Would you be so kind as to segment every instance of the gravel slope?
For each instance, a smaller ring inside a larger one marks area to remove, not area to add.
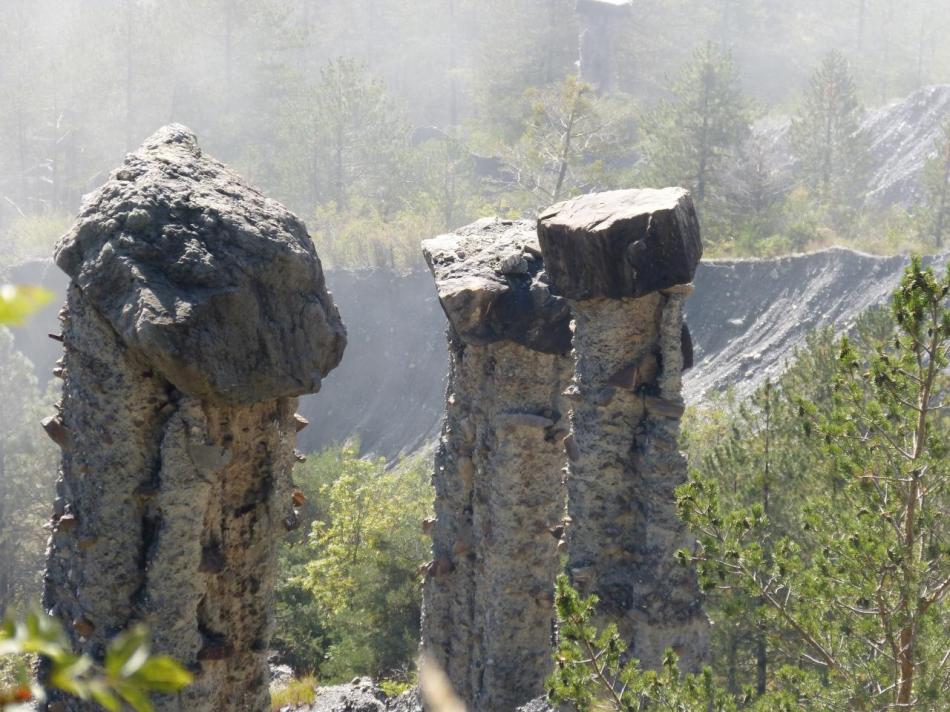
[[[446,321],[437,301],[432,276],[421,272],[401,275],[383,271],[327,271],[327,281],[347,327],[349,343],[342,364],[327,377],[320,394],[302,398],[300,410],[313,424],[299,435],[299,448],[307,452],[358,434],[365,451],[389,456],[414,451],[437,436],[442,414],[447,361],[444,333]],[[695,278],[696,289],[685,305],[696,352],[696,366],[685,375],[685,397],[691,405],[701,401],[707,391],[734,386],[740,394],[747,394],[768,376],[775,377],[812,329],[828,324],[845,331],[868,306],[886,303],[906,263],[905,257],[877,257],[839,248],[769,260],[712,260],[701,263]],[[46,381],[62,346],[44,335],[59,330],[55,317],[62,300],[64,280],[58,270],[40,262],[20,267],[7,280],[44,284],[58,293],[54,301],[26,328],[14,329],[17,345],[35,362],[40,378]],[[936,260],[945,265],[947,254]]]

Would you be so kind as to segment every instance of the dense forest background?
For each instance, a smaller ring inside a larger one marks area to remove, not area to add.
[[[0,41],[0,284],[7,266],[49,255],[86,194],[159,126],[176,120],[195,130],[205,149],[305,218],[323,260],[335,267],[421,267],[418,241],[485,215],[534,216],[540,207],[581,192],[645,185],[684,185],[694,192],[708,256],[770,256],[840,243],[873,252],[939,252],[950,232],[950,126],[924,151],[919,180],[897,201],[868,199],[869,141],[862,127],[869,111],[931,85],[950,83],[950,8],[944,0],[641,0],[613,19],[609,88],[588,85],[578,77],[580,20],[573,0],[4,0]],[[848,364],[832,332],[816,333],[792,370],[744,402],[725,394],[690,412],[684,424],[694,489],[683,513],[704,536],[710,561],[698,561],[708,582],[716,685],[751,706],[775,690],[821,701],[828,674],[753,588],[715,584],[729,577],[714,555],[742,549],[742,536],[709,530],[711,487],[729,520],[763,532],[768,567],[788,540],[835,548],[815,533],[814,522],[853,509],[854,468],[872,468],[852,427],[868,402],[884,433],[874,452],[887,460],[888,437],[903,437],[907,414],[864,381],[851,412],[839,402],[852,374],[881,368],[880,353],[917,354],[894,340],[895,313],[870,314],[856,328]],[[372,673],[396,691],[412,680],[419,611],[418,571],[430,545],[420,526],[432,502],[425,453],[395,463],[364,457],[351,441],[312,456],[295,470],[310,525],[293,534],[282,547],[274,658],[302,680],[281,687],[274,704],[312,696],[312,684]],[[36,424],[56,400],[0,326],[0,610],[38,599],[45,530],[58,453]],[[807,623],[860,642],[838,654],[871,668],[887,655],[860,656],[884,638],[862,621],[868,602],[853,603],[861,622],[850,625],[847,592],[825,585],[801,552],[795,558],[809,595],[803,605],[832,616]],[[913,564],[947,575],[947,405],[932,415],[925,456],[940,481],[915,541],[930,547]],[[943,589],[921,626],[926,675],[921,708],[936,709],[950,684]],[[863,525],[861,503],[830,540],[849,542],[865,559],[834,563],[854,571],[907,553],[872,544],[889,533]],[[941,375],[928,397],[945,404],[947,380]],[[889,674],[876,670],[854,685],[868,689]],[[897,404],[913,390],[898,382]]]
[[[157,2],[146,0],[9,0],[0,32],[0,233],[4,259],[47,254],[81,200],[122,158],[160,125],[176,120],[196,130],[207,150],[305,218],[326,260],[335,265],[417,265],[419,239],[487,214],[524,215],[577,192],[641,184],[677,183],[691,187],[699,206],[710,254],[772,254],[846,241],[881,252],[934,242],[946,228],[908,199],[900,209],[867,203],[860,193],[867,146],[857,131],[864,112],[926,85],[950,81],[949,15],[943,3],[924,0],[639,0],[611,20],[609,92],[576,81],[580,25],[574,0],[206,0]],[[774,176],[776,130],[790,149],[791,175]],[[934,167],[933,190],[946,192],[942,165]]]

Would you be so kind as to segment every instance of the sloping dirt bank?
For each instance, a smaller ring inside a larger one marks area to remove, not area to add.
[[[327,283],[347,325],[349,342],[343,362],[325,381],[319,396],[301,398],[301,411],[314,424],[299,434],[298,447],[309,452],[357,434],[365,451],[390,456],[413,451],[437,436],[443,409],[447,359],[444,335],[445,321],[429,274],[420,272],[403,275],[385,271],[327,271]],[[699,403],[707,392],[734,386],[739,394],[748,394],[767,377],[777,376],[811,330],[828,324],[845,331],[866,308],[887,302],[907,261],[905,257],[877,257],[839,248],[769,260],[714,260],[701,263],[695,278],[696,290],[686,303],[686,314],[694,342],[696,366],[686,373],[684,392],[689,404]],[[21,266],[3,278],[8,281],[40,283],[58,293],[56,299],[27,327],[14,330],[18,345],[37,366],[40,378],[46,381],[62,346],[44,335],[59,328],[55,317],[65,289],[65,278],[47,263],[36,262]],[[934,259],[943,266],[950,255]]]

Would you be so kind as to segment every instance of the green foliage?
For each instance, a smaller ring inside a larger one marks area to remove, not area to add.
[[[923,199],[915,211],[922,237],[927,243],[939,248],[943,246],[945,238],[950,230],[950,118],[944,123],[942,135],[934,147],[934,153],[926,162],[921,180],[923,191]]]
[[[725,619],[745,607],[744,617],[733,621],[733,633],[767,641],[769,674],[757,692],[771,694],[786,685],[792,672],[798,684],[812,689],[808,704],[816,708],[881,709],[901,708],[932,709],[947,696],[946,652],[950,643],[946,597],[950,584],[950,531],[947,524],[950,477],[947,364],[950,347],[950,270],[942,280],[914,260],[893,298],[891,327],[878,317],[867,318],[857,340],[843,339],[829,359],[829,336],[819,336],[781,385],[781,401],[763,401],[763,392],[735,422],[735,432],[721,444],[701,454],[699,469],[677,495],[681,514],[699,538],[699,550],[680,554],[697,564],[702,584]],[[744,673],[729,670],[728,680],[734,688]],[[765,398],[779,395],[766,386]]]
[[[316,695],[317,679],[313,676],[305,676],[301,678],[295,678],[282,685],[271,687],[271,711],[276,712],[289,706],[293,708],[312,703]]]
[[[39,597],[44,554],[48,535],[43,526],[48,518],[59,451],[37,424],[52,411],[55,392],[40,392],[32,363],[16,350],[12,334],[0,325],[0,393],[4,394],[3,407],[0,411],[0,610],[23,606]]]
[[[671,651],[666,652],[662,667],[659,671],[641,671],[637,659],[625,660],[626,647],[612,623],[599,631],[592,622],[597,601],[596,596],[582,598],[570,585],[566,576],[562,574],[557,581],[555,599],[557,618],[558,644],[555,656],[555,671],[547,683],[549,697],[556,702],[570,703],[578,712],[589,712],[595,710],[613,710],[617,712],[630,712],[642,710],[704,710],[726,712],[737,709],[734,702],[716,687],[711,670],[707,669],[698,675],[680,673],[676,655]]]
[[[47,290],[38,287],[26,285],[0,285],[0,325],[19,325],[31,314],[39,309],[51,300],[52,294]]]
[[[502,152],[516,171],[519,184],[537,203],[546,205],[581,192],[601,190],[611,187],[611,178],[616,179],[617,170],[610,171],[609,162],[622,162],[625,155],[630,159],[629,113],[613,102],[596,95],[595,90],[572,74],[561,82],[528,90],[525,95],[529,109],[522,134],[517,141]]]
[[[404,676],[403,679],[388,679],[382,680],[378,683],[379,687],[386,696],[390,698],[396,697],[413,689],[419,682],[414,674]]]
[[[648,186],[679,185],[690,188],[705,228],[704,239],[714,243],[728,236],[730,200],[726,186],[726,169],[736,157],[742,143],[749,133],[751,109],[741,90],[738,71],[730,56],[710,43],[696,51],[673,85],[673,98],[662,102],[655,110],[643,117],[641,124],[639,149],[641,156],[639,175]]]
[[[316,208],[308,225],[320,257],[334,267],[377,267],[403,269],[419,265],[419,235],[436,235],[445,230],[445,225],[436,205],[402,209],[388,216],[372,203],[359,198],[352,200],[346,211],[339,211],[331,204]]]
[[[301,125],[290,150],[304,161],[313,201],[318,204],[330,202],[340,211],[345,210],[353,197],[358,196],[375,201],[386,211],[397,206],[410,129],[404,109],[389,95],[381,82],[363,63],[347,58],[337,58],[321,68],[319,78],[305,99],[300,114],[308,122]]]
[[[411,668],[417,650],[419,617],[419,565],[428,557],[429,545],[420,524],[430,511],[432,499],[427,467],[420,458],[399,463],[388,469],[384,459],[359,459],[357,446],[350,444],[324,451],[296,469],[295,480],[308,499],[302,516],[315,520],[309,535],[295,537],[281,553],[282,581],[278,588],[276,647],[297,670],[316,670],[322,680],[345,680],[359,673],[391,678]]]
[[[6,229],[0,231],[0,265],[11,265],[30,259],[46,259],[52,254],[54,243],[67,231],[73,216],[66,214],[17,214]]]
[[[7,616],[0,624],[0,656],[36,655],[48,661],[48,685],[80,699],[93,701],[110,712],[120,712],[124,704],[139,712],[150,712],[154,709],[149,698],[151,693],[169,694],[181,690],[192,682],[192,675],[169,657],[151,654],[146,629],[136,627],[116,637],[109,645],[102,665],[95,664],[89,657],[72,653],[59,622],[41,613],[31,612],[21,622]],[[5,709],[7,705],[45,699],[43,690],[31,682],[22,662],[15,688],[0,691],[0,708]]]
[[[834,50],[827,54],[812,76],[797,114],[793,120],[790,134],[792,146],[798,159],[798,173],[802,184],[812,191],[819,204],[839,217],[839,225],[859,201],[858,191],[866,174],[866,162],[869,145],[867,137],[859,131],[863,110],[858,102],[854,79],[848,61],[842,53]]]

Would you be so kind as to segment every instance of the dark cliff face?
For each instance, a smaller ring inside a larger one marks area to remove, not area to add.
[[[414,450],[435,438],[441,422],[448,362],[444,334],[446,322],[430,275],[424,270],[404,275],[386,271],[328,271],[325,280],[348,328],[347,358],[325,379],[320,395],[302,397],[300,410],[314,424],[298,435],[298,447],[308,452],[357,434],[365,450],[389,456]],[[775,376],[813,328],[828,324],[844,330],[865,308],[886,302],[906,262],[902,257],[880,258],[840,249],[769,260],[714,260],[700,263],[695,278],[696,289],[685,305],[695,351],[695,366],[684,374],[684,394],[688,403],[697,403],[705,392],[734,385],[745,394],[769,376]],[[62,346],[45,335],[58,330],[56,301],[34,318],[28,327],[13,329],[17,345],[35,364],[41,379],[47,380]],[[42,284],[63,297],[66,279],[51,263],[36,262],[20,266],[3,277],[5,281]]]
[[[431,276],[423,271],[406,274],[378,270],[342,271],[327,273],[329,289],[348,327],[347,353],[340,366],[324,380],[321,391],[316,397],[301,397],[299,410],[312,424],[298,435],[298,450],[313,451],[355,436],[360,438],[363,451],[389,456],[414,451],[436,436],[442,418],[448,362],[444,335],[446,320],[437,298]]]

